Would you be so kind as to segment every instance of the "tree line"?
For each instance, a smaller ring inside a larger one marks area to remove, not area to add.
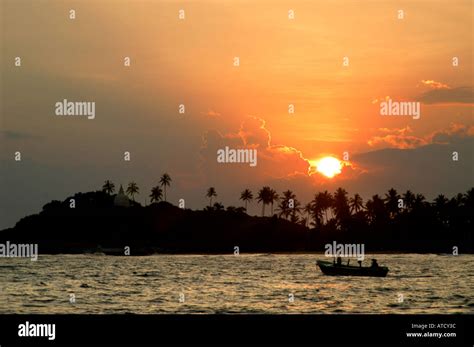
[[[244,189],[240,194],[240,199],[243,203],[242,207],[229,206],[226,210],[246,213],[249,204],[255,201],[261,205],[261,215],[266,217],[266,208],[270,207],[270,216],[285,219],[293,223],[317,230],[328,230],[339,231],[343,234],[352,230],[394,228],[408,225],[423,228],[430,227],[440,231],[473,229],[474,199],[474,188],[469,189],[466,193],[461,193],[449,198],[442,194],[438,195],[433,201],[428,201],[423,194],[414,193],[410,190],[400,193],[392,187],[382,196],[377,193],[366,201],[357,193],[350,197],[344,188],[339,188],[333,193],[326,190],[315,194],[313,199],[305,204],[300,203],[293,191],[289,190],[284,191],[280,194],[269,186],[264,186],[254,194],[250,189]],[[166,173],[160,177],[158,185],[153,187],[149,196],[152,203],[167,200],[166,191],[172,181],[171,176]],[[224,205],[212,200],[218,196],[215,187],[209,187],[205,193],[205,197],[210,201],[205,211],[225,211]],[[140,193],[136,182],[129,182],[126,191],[127,195],[133,200],[135,195]],[[106,193],[111,194],[115,191],[115,185],[107,179],[102,188]]]

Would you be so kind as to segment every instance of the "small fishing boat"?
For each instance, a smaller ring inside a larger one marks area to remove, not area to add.
[[[316,263],[325,275],[336,276],[360,276],[381,277],[385,277],[389,271],[388,267],[380,266],[372,266],[368,267],[354,266],[339,264],[327,261],[319,261],[319,259]]]

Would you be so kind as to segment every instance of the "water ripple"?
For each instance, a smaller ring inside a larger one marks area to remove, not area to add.
[[[386,265],[391,269],[387,278],[334,277],[322,275],[315,265],[315,259],[322,259],[321,255],[285,255],[263,254],[237,256],[231,255],[161,255],[146,257],[115,257],[91,255],[53,255],[41,256],[37,262],[22,259],[4,258],[0,259],[0,313],[115,313],[119,314],[160,313],[223,313],[227,314],[244,313],[464,313],[474,313],[474,286],[471,280],[474,255],[448,256],[408,254],[400,255],[376,255],[380,264]],[[75,297],[75,302],[69,301],[72,293]]]

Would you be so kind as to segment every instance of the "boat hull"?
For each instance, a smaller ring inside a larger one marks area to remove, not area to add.
[[[317,261],[317,265],[325,275],[334,276],[356,276],[379,277],[386,277],[389,270],[387,267],[361,267],[342,265],[335,265],[330,262],[321,261]]]

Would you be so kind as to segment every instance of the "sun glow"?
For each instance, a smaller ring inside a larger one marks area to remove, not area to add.
[[[338,160],[339,159],[332,157],[328,156],[322,158],[318,160],[314,163],[317,173],[318,172],[329,178],[331,178],[341,173],[342,167],[342,162]]]

